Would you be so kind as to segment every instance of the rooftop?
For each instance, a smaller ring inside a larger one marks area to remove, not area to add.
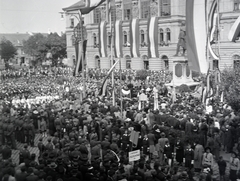
[[[82,1],[79,1],[76,3],[68,7],[64,8],[63,7],[63,11],[66,11],[77,10],[81,7],[84,7],[85,5],[85,0],[80,0]]]

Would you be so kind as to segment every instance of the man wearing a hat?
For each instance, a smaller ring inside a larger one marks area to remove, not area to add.
[[[30,146],[31,144],[31,147],[34,147],[34,143],[35,133],[35,128],[33,124],[33,120],[29,120],[27,125],[28,131],[28,138],[27,142]]]
[[[25,144],[23,149],[21,151],[20,149],[19,156],[19,164],[24,163],[25,161],[25,163],[29,161],[30,159],[30,153],[28,149],[28,145],[26,144]]]
[[[7,136],[9,140],[11,143],[11,145],[12,149],[16,149],[15,134],[15,130],[14,126],[13,121],[12,119],[9,119],[9,123],[7,127],[7,132],[8,130]]]
[[[4,117],[3,120],[2,131],[3,129],[3,145],[5,142],[6,144],[8,140],[7,139],[8,130],[6,129],[8,129],[7,126],[8,128],[7,117]]]

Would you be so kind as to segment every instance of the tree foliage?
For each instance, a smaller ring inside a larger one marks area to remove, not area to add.
[[[6,63],[10,58],[12,58],[17,54],[17,50],[15,46],[8,40],[4,38],[1,40],[0,47],[0,53],[2,60],[3,58]]]
[[[42,61],[47,59],[46,54],[51,52],[52,56],[53,65],[56,65],[58,59],[66,56],[66,35],[59,36],[57,33],[52,33],[47,36],[43,36],[45,35],[39,33],[32,36],[27,40],[23,42],[23,48],[26,53],[31,55],[35,57],[36,61],[40,62],[41,63]]]
[[[147,76],[151,75],[150,74],[147,70],[138,70],[136,73],[136,79],[145,80],[146,80]]]
[[[221,81],[221,89],[223,90],[224,94],[224,98],[229,105],[237,112],[239,112],[240,110],[240,93],[239,95],[240,89],[240,66],[237,67],[233,69],[226,69],[222,72]]]

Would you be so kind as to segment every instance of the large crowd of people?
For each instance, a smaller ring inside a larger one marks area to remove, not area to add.
[[[212,112],[206,112],[206,107],[201,100],[194,97],[188,92],[178,93],[174,101],[170,91],[166,87],[164,83],[171,80],[171,76],[162,72],[152,72],[145,81],[134,79],[135,71],[124,71],[125,80],[120,81],[117,75],[115,81],[116,97],[115,105],[113,105],[112,88],[110,84],[107,89],[108,94],[99,96],[102,80],[108,71],[91,70],[87,73],[85,93],[83,90],[83,82],[81,77],[73,77],[71,68],[48,69],[33,70],[4,72],[1,73],[0,94],[0,141],[2,157],[0,163],[0,180],[6,181],[10,180],[23,181],[62,181],[83,180],[118,181],[122,180],[133,181],[172,181],[185,180],[218,181],[227,179],[226,174],[231,181],[235,181],[239,178],[240,162],[238,158],[240,152],[239,131],[239,115],[230,108],[227,104],[216,99],[211,100]],[[24,143],[24,148],[19,150],[19,163],[14,163],[11,157],[13,149],[18,149],[16,142]],[[144,93],[148,98],[139,108],[139,100],[138,95]],[[134,151],[141,153],[136,160],[132,161],[128,155]],[[29,147],[38,147],[39,155],[29,153]],[[232,155],[229,161],[224,160],[221,150]],[[130,90],[132,95],[118,94],[121,89]],[[36,133],[41,134],[41,139],[34,142]],[[153,106],[156,98],[154,89],[157,89],[157,105]],[[119,70],[115,73],[119,76]],[[119,95],[125,96],[122,99]]]

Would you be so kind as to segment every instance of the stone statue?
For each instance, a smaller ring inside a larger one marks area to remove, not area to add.
[[[176,53],[174,56],[178,56],[180,49],[181,46],[183,50],[183,52],[182,56],[185,56],[186,46],[186,38],[185,40],[186,36],[186,33],[185,28],[182,27],[180,30],[179,37],[178,38],[179,40],[178,41]]]

